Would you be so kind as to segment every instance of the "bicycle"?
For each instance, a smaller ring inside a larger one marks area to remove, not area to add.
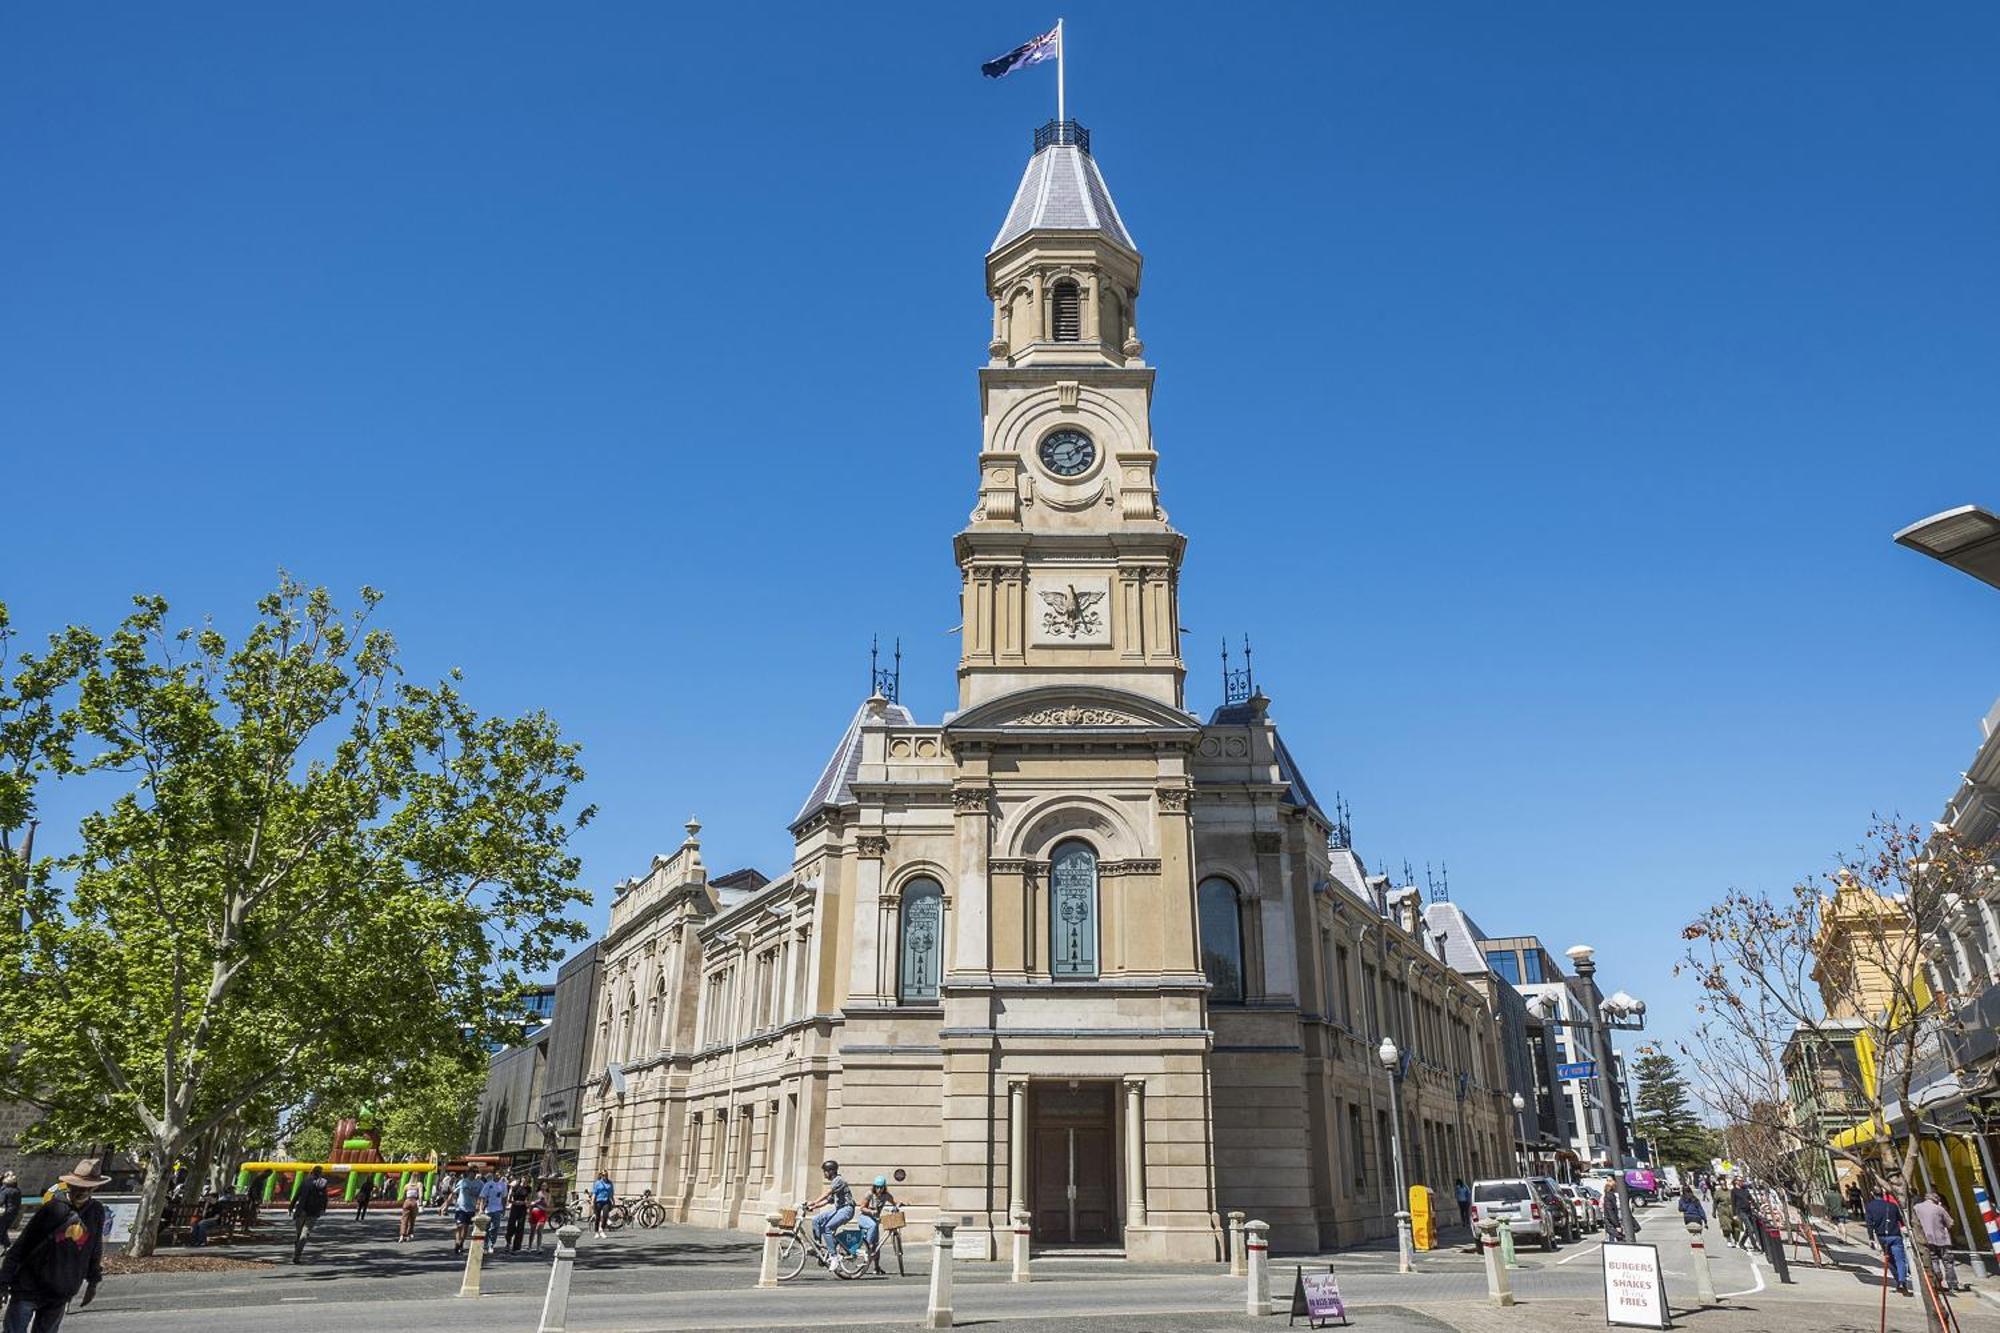
[[[789,1216],[790,1230],[779,1239],[777,1248],[778,1278],[782,1282],[798,1276],[803,1270],[808,1257],[815,1258],[839,1279],[850,1280],[862,1276],[870,1266],[871,1256],[864,1244],[862,1229],[856,1220],[850,1219],[833,1234],[831,1248],[822,1246],[815,1232],[811,1216],[801,1207],[784,1210]]]
[[[666,1214],[663,1205],[653,1198],[651,1190],[647,1189],[637,1196],[625,1196],[614,1203],[608,1212],[606,1221],[609,1229],[618,1230],[635,1221],[641,1226],[652,1230],[665,1222]]]

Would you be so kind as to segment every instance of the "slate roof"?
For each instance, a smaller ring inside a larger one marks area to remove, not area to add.
[[[1446,901],[1429,903],[1425,910],[1426,925],[1433,934],[1442,937],[1446,962],[1456,971],[1468,975],[1488,972],[1490,968],[1478,943],[1488,938],[1457,904]]]
[[[1124,224],[1094,159],[1076,144],[1052,144],[1038,151],[1030,160],[1006,218],[990,249],[996,251],[1028,232],[1036,230],[1096,231],[1134,252],[1138,249]]]
[[[792,823],[796,825],[824,807],[850,804],[855,800],[851,787],[861,764],[861,731],[870,714],[865,701],[853,716],[817,782]],[[915,726],[914,716],[902,704],[891,702],[884,709],[884,722],[891,726]]]

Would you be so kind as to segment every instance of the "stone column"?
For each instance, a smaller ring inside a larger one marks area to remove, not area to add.
[[[459,1297],[478,1297],[480,1293],[483,1256],[487,1234],[492,1220],[482,1204],[480,1210],[472,1219],[470,1242]]]
[[[1029,1207],[1027,1195],[1027,1080],[1016,1079],[1009,1082],[1009,1177],[1010,1211],[1027,1211]]]
[[[757,1287],[765,1289],[778,1287],[778,1245],[785,1233],[781,1213],[771,1212],[765,1215],[766,1224]]]
[[[1025,1283],[1032,1281],[1030,1265],[1031,1215],[1024,1204],[1017,1203],[1012,1210],[1012,1282]]]
[[[566,1333],[567,1309],[580,1229],[573,1222],[558,1229],[552,1272],[538,1333]]]
[[[1246,1246],[1248,1256],[1246,1313],[1251,1316],[1266,1316],[1273,1313],[1271,1306],[1268,1261],[1268,1223],[1258,1220],[1252,1220],[1245,1224]]]
[[[1146,1223],[1146,1193],[1143,1127],[1143,1079],[1128,1079],[1124,1081],[1125,1107],[1126,1218],[1128,1227],[1144,1227]]]
[[[1241,1211],[1230,1211],[1228,1215],[1228,1239],[1230,1258],[1230,1277],[1247,1277],[1247,1262],[1244,1250],[1245,1237],[1244,1226],[1246,1215]]]
[[[1690,1245],[1696,1281],[1698,1299],[1702,1305],[1719,1304],[1704,1242],[1704,1229],[1702,1224],[1689,1219],[1685,1224],[1690,1237]]]
[[[1479,1244],[1483,1258],[1489,1301],[1498,1306],[1511,1306],[1515,1303],[1507,1264],[1503,1258],[1497,1234],[1504,1223],[1496,1220],[1484,1219],[1476,1224]]]
[[[923,1326],[933,1329],[953,1327],[952,1301],[953,1297],[952,1271],[954,1222],[941,1218],[934,1223],[933,1254],[928,1300]]]

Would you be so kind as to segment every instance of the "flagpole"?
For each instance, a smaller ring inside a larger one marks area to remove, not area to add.
[[[1057,37],[1058,71],[1058,120],[1059,126],[1066,121],[1066,112],[1064,68],[1065,53],[1064,46],[1063,19],[1059,17],[1056,33]]]

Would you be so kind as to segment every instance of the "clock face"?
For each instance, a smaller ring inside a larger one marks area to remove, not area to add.
[[[1090,437],[1077,429],[1060,429],[1049,434],[1041,441],[1038,452],[1041,463],[1053,474],[1063,477],[1074,477],[1088,470],[1096,459],[1096,448]]]

